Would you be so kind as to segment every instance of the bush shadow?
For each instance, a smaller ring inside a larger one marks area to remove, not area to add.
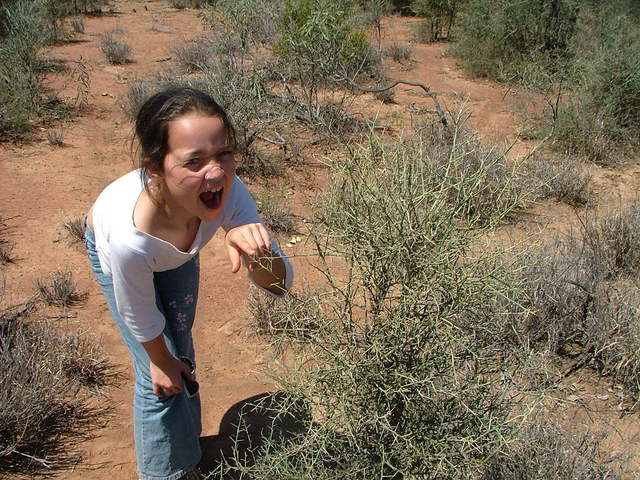
[[[245,458],[255,455],[264,444],[266,438],[270,439],[271,445],[286,441],[290,437],[306,429],[311,421],[311,412],[307,403],[299,399],[294,399],[282,391],[264,393],[250,397],[235,404],[226,412],[221,420],[218,435],[205,436],[200,439],[202,451],[202,459],[199,466],[203,474],[210,473],[224,463],[232,466],[239,453]],[[235,474],[229,474],[224,478],[237,478]]]

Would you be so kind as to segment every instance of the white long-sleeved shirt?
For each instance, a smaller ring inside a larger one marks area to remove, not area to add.
[[[201,222],[193,243],[188,252],[182,252],[170,243],[141,231],[135,227],[133,219],[134,207],[144,187],[139,170],[134,170],[116,180],[104,189],[94,204],[92,219],[97,251],[103,273],[112,278],[117,309],[123,320],[137,340],[142,342],[152,340],[162,333],[165,326],[165,318],[156,305],[153,273],[174,269],[184,264],[196,255],[202,247],[206,245],[220,227],[227,231],[240,225],[261,222],[254,200],[241,180],[236,176],[219,217],[211,222]],[[273,254],[283,257],[286,270],[286,289],[291,288],[293,273],[291,266],[274,241],[272,245]]]

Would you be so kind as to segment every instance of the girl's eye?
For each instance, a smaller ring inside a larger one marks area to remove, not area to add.
[[[186,165],[191,167],[199,165],[201,161],[199,158],[193,158],[188,160],[187,159]]]

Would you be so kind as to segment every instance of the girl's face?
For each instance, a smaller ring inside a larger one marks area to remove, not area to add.
[[[189,113],[168,123],[168,152],[164,160],[163,171],[150,174],[152,178],[164,184],[163,194],[172,216],[188,221],[196,217],[203,221],[212,221],[219,217],[232,186],[235,174],[235,161],[232,147],[229,143],[223,122],[219,117],[198,113]]]

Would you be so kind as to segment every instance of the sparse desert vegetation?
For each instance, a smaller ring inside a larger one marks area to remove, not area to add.
[[[237,171],[253,192],[264,220],[296,265],[297,286],[284,301],[251,290],[244,309],[244,280],[221,270],[221,252],[201,257],[203,280],[196,337],[205,347],[198,361],[203,405],[210,405],[203,441],[208,478],[322,479],[625,480],[637,477],[638,449],[632,440],[640,401],[640,233],[637,168],[630,166],[639,148],[639,10],[630,0],[604,6],[592,1],[548,0],[536,2],[462,0],[368,1],[267,0],[62,2],[14,0],[0,3],[0,161],[8,173],[0,195],[4,209],[0,221],[0,351],[5,368],[0,376],[0,476],[42,476],[84,465],[76,446],[89,441],[93,480],[134,474],[133,455],[126,429],[130,390],[109,388],[126,369],[111,321],[79,247],[84,237],[84,214],[101,188],[131,168],[129,126],[145,99],[161,88],[186,84],[210,93],[229,113],[235,128]],[[73,62],[82,62],[85,109],[76,109],[78,73],[70,74]],[[257,433],[250,413],[269,410]],[[228,421],[229,412],[246,400],[238,420]],[[251,399],[268,389],[278,402]],[[258,382],[246,382],[247,372],[260,370]],[[532,110],[522,114],[522,104],[534,102]]]

